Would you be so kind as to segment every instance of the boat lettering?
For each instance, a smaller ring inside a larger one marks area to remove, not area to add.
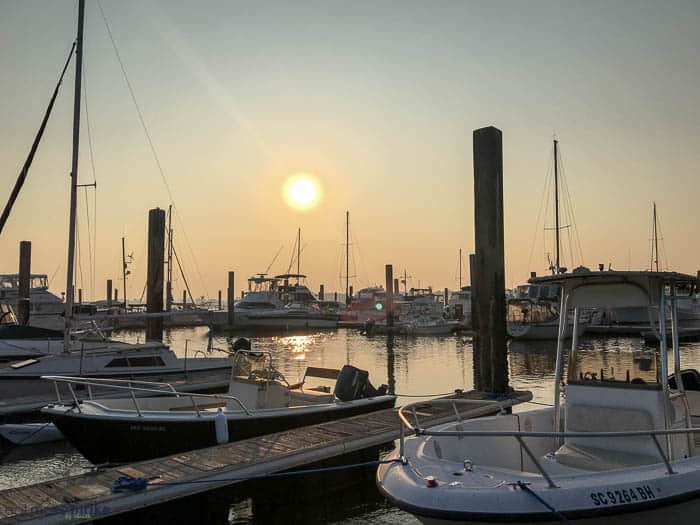
[[[602,492],[594,492],[590,493],[591,499],[595,506],[608,505],[612,505],[650,500],[655,498],[654,492],[651,487],[646,485],[625,489]]]
[[[165,432],[166,430],[165,426],[161,425],[142,425],[138,424],[136,425],[130,425],[130,430],[135,431],[140,431],[161,432]]]

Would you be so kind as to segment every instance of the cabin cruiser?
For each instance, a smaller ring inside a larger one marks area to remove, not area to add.
[[[73,445],[92,463],[114,463],[141,460],[219,444],[392,407],[396,398],[386,393],[386,384],[375,390],[369,382],[368,373],[346,364],[342,370],[309,367],[300,382],[291,385],[273,366],[271,353],[239,349],[235,354],[227,395],[182,395],[175,390],[166,396],[125,399],[84,400],[78,403],[50,405],[43,410]],[[48,382],[63,383],[75,387],[83,385],[101,386],[91,379],[47,377]],[[327,384],[314,387],[312,377],[336,383],[333,389]],[[154,390],[153,386],[139,384],[128,390],[136,392]]]
[[[10,362],[0,366],[0,397],[4,402],[9,399],[20,400],[26,397],[45,396],[55,394],[54,385],[40,379],[46,375],[80,376],[107,379],[129,379],[160,382],[165,381],[212,381],[212,389],[220,389],[230,373],[231,362],[230,358],[197,357],[180,358],[168,347],[158,342],[152,342],[141,344],[132,344],[108,340],[93,345],[88,348]]]
[[[49,291],[48,276],[44,274],[31,274],[29,279],[30,293],[29,299],[31,324],[38,327],[53,329],[60,329],[63,323],[62,315],[65,311],[65,303],[61,298]],[[1,274],[0,279],[0,302],[8,304],[16,311],[19,301],[19,274]]]
[[[448,299],[448,303],[445,308],[448,318],[460,321],[462,327],[467,328],[471,328],[471,300],[472,302],[471,286],[463,286],[459,291],[453,292]]]
[[[509,300],[507,304],[507,327],[508,335],[514,339],[537,340],[556,340],[558,336],[559,318],[559,287],[548,285],[527,284],[518,286],[515,293],[515,297]],[[567,339],[572,337],[574,325],[572,315],[568,314],[565,329],[565,335]],[[578,322],[577,327],[577,336],[582,335],[586,328],[586,323]],[[582,316],[583,312],[578,315]]]
[[[669,302],[672,314],[672,349],[668,349],[664,314],[657,317],[660,343],[648,360],[620,353],[618,363],[577,352],[578,337],[572,337],[564,402],[560,397],[564,363],[564,319],[560,319],[553,406],[475,419],[453,400],[456,416],[454,421],[422,429],[412,406],[401,408],[402,432],[399,450],[389,457],[398,461],[380,467],[376,476],[379,489],[392,503],[418,517],[424,523],[613,523],[696,523],[700,505],[700,447],[700,374],[694,370],[683,370],[677,336],[677,296],[697,290],[698,277],[671,272],[637,272],[609,271],[554,275],[533,279],[537,284],[562,286],[560,311],[602,307],[648,307],[663,312]],[[673,374],[669,376],[669,353],[673,353]]]
[[[365,322],[364,331],[367,335],[382,334],[395,334],[416,336],[429,335],[448,335],[460,329],[462,324],[456,320],[445,319],[443,304],[436,300],[436,296],[428,295],[416,297],[407,296],[402,300],[393,304],[393,318],[391,323],[386,320],[376,322],[372,321]]]
[[[386,293],[383,287],[375,286],[361,289],[355,295],[346,309],[341,315],[340,320],[344,322],[353,323],[364,323],[370,320],[378,321],[383,319],[387,316],[383,310],[383,304],[386,299]]]

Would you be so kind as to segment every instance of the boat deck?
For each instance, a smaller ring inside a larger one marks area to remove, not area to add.
[[[235,442],[125,466],[102,469],[76,476],[0,491],[0,523],[72,523],[87,522],[223,487],[240,482],[242,478],[293,469],[317,462],[389,443],[399,437],[399,421],[396,409],[387,409],[362,415]],[[451,404],[426,402],[418,405],[417,414],[422,424],[446,421],[455,418]],[[159,477],[143,491],[112,493],[112,484],[119,477],[125,475],[136,477]],[[491,399],[479,392],[466,392],[454,397],[476,401],[475,407],[486,407]],[[510,396],[526,402],[529,398],[529,393],[517,392]]]

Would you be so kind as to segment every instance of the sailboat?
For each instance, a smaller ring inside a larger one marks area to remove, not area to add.
[[[75,51],[75,72],[72,157],[71,164],[67,278],[62,345],[55,341],[36,341],[34,348],[40,356],[13,362],[0,369],[0,395],[3,399],[0,411],[5,413],[14,411],[16,407],[28,407],[26,396],[32,396],[31,407],[38,408],[42,405],[42,395],[56,395],[54,385],[40,378],[45,375],[78,376],[96,378],[129,378],[147,381],[159,381],[200,382],[203,390],[226,388],[232,361],[228,358],[211,358],[181,359],[168,347],[159,342],[150,342],[138,345],[108,340],[101,341],[93,346],[75,342],[72,331],[74,326],[74,275],[76,244],[76,220],[82,79],[83,37],[85,0],[79,0],[77,36],[71,54]],[[1,226],[6,220],[12,205],[27,175],[29,160],[24,167],[3,215]],[[38,144],[38,140],[48,117],[48,113],[30,154],[30,160]],[[90,396],[90,392],[74,393],[78,397]],[[70,60],[70,56],[63,70],[64,74]],[[12,340],[3,340],[6,346]],[[68,395],[67,389],[63,394]]]
[[[560,313],[559,308],[559,290],[557,286],[553,286],[534,284],[530,284],[517,286],[515,297],[509,300],[507,304],[507,327],[508,335],[514,339],[541,340],[557,340]],[[558,140],[553,140],[554,164],[555,260],[550,263],[550,270],[554,276],[566,272],[567,269],[561,266],[560,250],[561,246],[560,233],[559,184],[559,177]],[[574,323],[568,313],[564,311],[567,321],[565,328],[565,337],[569,338],[573,336],[574,324],[577,326],[577,336],[582,335],[587,326],[583,323]]]

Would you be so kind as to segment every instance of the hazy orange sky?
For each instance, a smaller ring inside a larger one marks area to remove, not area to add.
[[[608,263],[619,269],[649,267],[652,200],[658,204],[668,268],[693,273],[700,267],[697,208],[700,125],[697,88],[700,83],[700,4],[692,1],[540,2],[185,2],[101,1],[179,212],[175,236],[195,297],[226,288],[226,271],[235,269],[239,291],[248,275],[265,270],[280,247],[285,246],[270,273],[286,272],[297,228],[302,227],[302,268],[312,289],[339,290],[345,209],[351,210],[356,288],[383,281],[386,262],[413,276],[410,285],[456,288],[457,250],[473,251],[472,130],[491,124],[503,130],[507,284],[523,283],[531,271],[545,272],[552,233],[542,245],[544,225],[536,222],[551,160],[552,137],[558,137],[586,266]],[[106,278],[113,278],[121,293],[121,236],[134,256],[128,297],[139,297],[144,284],[147,209],[168,206],[169,197],[140,124],[96,2],[87,1],[85,37],[85,82],[97,188],[96,257],[91,272],[84,191],[79,198],[81,264],[76,277],[87,298],[103,298]],[[0,157],[3,206],[26,156],[75,33],[77,8],[74,1],[0,1]],[[69,71],[24,190],[0,239],[0,272],[17,272],[19,239],[33,240],[33,271],[52,275],[51,289],[65,290],[73,71]],[[299,171],[315,175],[324,194],[316,207],[303,213],[286,205],[281,192],[286,179]],[[84,106],[79,180],[93,181]],[[567,246],[563,263],[572,267]]]

